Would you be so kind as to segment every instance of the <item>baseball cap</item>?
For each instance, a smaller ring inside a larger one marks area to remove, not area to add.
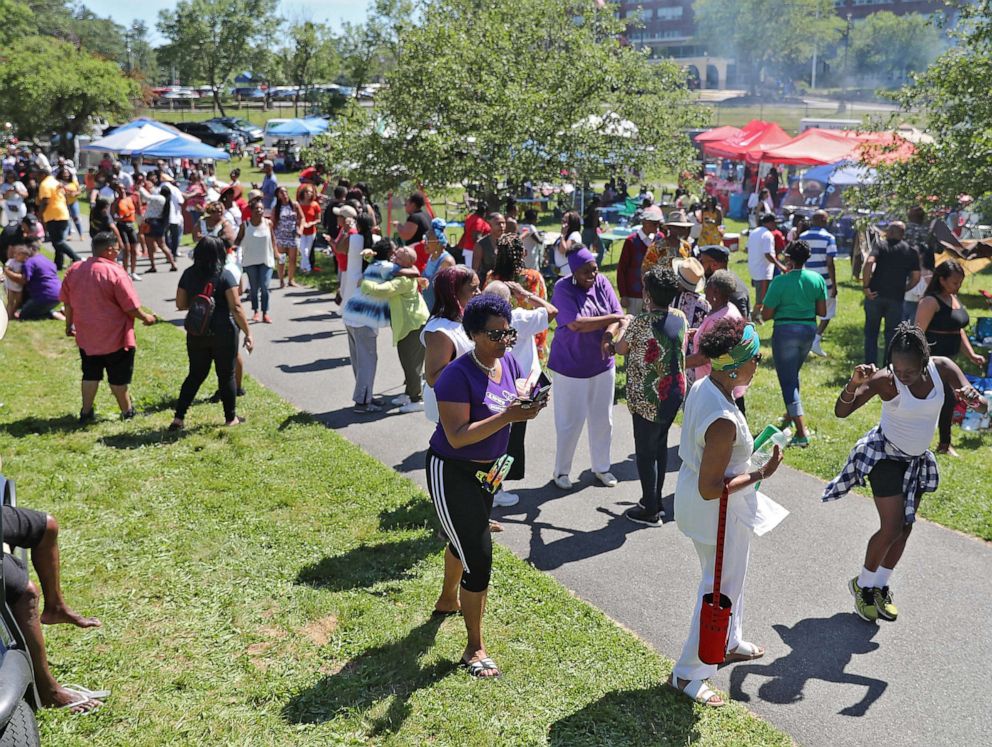
[[[346,218],[357,219],[358,215],[356,210],[352,207],[348,205],[343,205],[338,207],[333,208],[333,213],[336,215],[346,217]]]
[[[653,205],[644,209],[641,214],[642,221],[651,221],[659,223],[663,221],[664,217],[663,213],[660,207]]]

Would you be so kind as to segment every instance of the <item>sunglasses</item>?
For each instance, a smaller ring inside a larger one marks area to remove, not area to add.
[[[756,363],[754,364],[758,365],[761,363],[763,355],[760,351],[751,359]]]
[[[518,333],[516,329],[512,327],[505,328],[507,329],[485,330],[484,331],[488,339],[493,342],[500,342],[504,340],[513,341],[511,340],[516,340]]]

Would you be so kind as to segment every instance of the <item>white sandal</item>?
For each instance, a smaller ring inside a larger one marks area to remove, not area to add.
[[[750,642],[743,641],[732,651],[728,651],[725,659],[725,663],[734,663],[759,659],[765,655],[766,650]]]
[[[674,672],[667,684],[671,687],[685,695],[697,703],[706,707],[715,708],[723,707],[726,703],[717,692],[711,689],[705,680],[690,680],[683,689],[677,685],[678,679]],[[721,698],[718,702],[711,702],[712,697]]]

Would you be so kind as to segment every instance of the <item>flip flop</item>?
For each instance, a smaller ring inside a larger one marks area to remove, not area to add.
[[[478,679],[498,679],[503,675],[495,663],[490,657],[486,657],[470,663],[462,659],[460,665],[467,669],[469,675]],[[482,671],[493,670],[498,673],[494,675],[483,676]]]
[[[725,664],[760,659],[765,655],[765,650],[750,642],[742,641],[733,652],[728,652],[725,658]]]
[[[112,693],[111,690],[91,690],[83,686],[76,684],[63,685],[63,689],[84,696],[91,699],[100,700],[110,697]]]
[[[57,707],[58,710],[70,710],[86,703],[91,702],[92,699],[76,691],[65,688],[68,691],[80,696],[79,699],[75,700],[70,703]],[[104,703],[100,702],[91,708],[81,711],[72,712],[72,715],[79,716],[85,716],[95,713],[103,708]]]
[[[431,613],[431,618],[445,618],[457,615],[461,613],[461,609],[447,610],[442,610],[434,609]]]

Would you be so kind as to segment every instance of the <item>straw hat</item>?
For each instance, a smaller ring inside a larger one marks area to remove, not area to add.
[[[704,280],[705,276],[704,269],[699,260],[693,257],[675,260],[672,265],[673,270],[676,275],[678,284],[685,290],[699,294],[703,291],[705,284]]]

